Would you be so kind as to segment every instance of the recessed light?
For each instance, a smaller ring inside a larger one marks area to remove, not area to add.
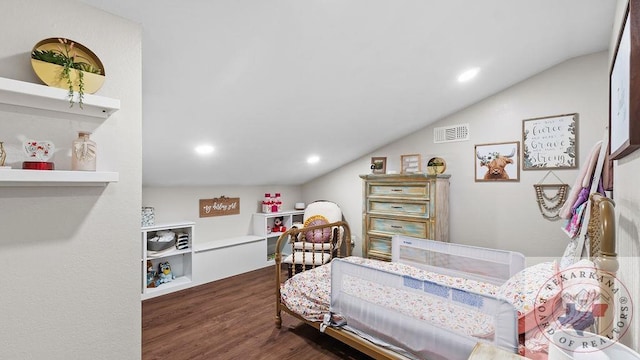
[[[458,76],[458,81],[460,82],[464,82],[468,81],[472,79],[479,73],[480,69],[481,68],[476,67],[468,70],[462,73]]]
[[[206,155],[210,154],[214,152],[214,147],[210,145],[205,145],[200,145],[196,147],[194,149],[197,154],[202,155]]]
[[[318,163],[320,159],[319,156],[313,155],[314,156],[310,156],[307,160],[307,163],[312,164]]]

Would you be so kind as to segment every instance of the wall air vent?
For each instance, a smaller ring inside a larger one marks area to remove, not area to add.
[[[434,128],[434,143],[441,143],[450,142],[465,141],[469,140],[469,124],[461,124],[459,125],[455,125],[443,127]]]

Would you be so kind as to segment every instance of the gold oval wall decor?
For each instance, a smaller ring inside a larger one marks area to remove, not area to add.
[[[99,58],[89,49],[83,45],[70,39],[54,38],[47,38],[37,43],[32,50],[32,54],[36,51],[51,51],[51,50],[63,52],[64,46],[59,39],[66,40],[68,44],[74,43],[72,51],[75,58],[81,59],[75,62],[84,62],[92,67],[100,70],[99,74],[94,73],[87,71],[83,71],[84,93],[92,94],[98,91],[103,84],[105,79],[105,70],[103,65]],[[32,68],[40,80],[45,84],[49,86],[65,89],[69,88],[67,80],[62,77],[63,66],[57,64],[31,58]],[[70,75],[74,91],[79,92],[77,71],[71,70]]]

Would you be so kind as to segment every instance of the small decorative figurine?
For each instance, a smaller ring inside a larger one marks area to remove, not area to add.
[[[283,218],[281,217],[278,217],[274,218],[274,225],[272,229],[273,232],[285,232],[287,227],[283,226]]]
[[[3,142],[0,141],[0,166],[4,166],[4,165],[6,158],[6,152],[4,148]]]
[[[147,260],[147,288],[152,288],[156,287],[156,283],[158,280],[157,273],[154,269],[151,260]]]
[[[50,141],[26,140],[23,144],[23,149],[29,161],[23,161],[23,169],[40,170],[54,170],[54,163],[48,161],[53,155],[55,151],[55,145]]]
[[[172,272],[169,262],[163,262],[159,264],[159,275],[158,284],[166,283],[171,281],[176,278],[175,277]]]

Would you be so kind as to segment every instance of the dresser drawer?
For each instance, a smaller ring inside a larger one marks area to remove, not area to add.
[[[369,236],[368,241],[368,247],[367,252],[369,257],[387,261],[391,260],[391,237]]]
[[[381,184],[377,183],[369,184],[368,192],[370,196],[399,196],[412,197],[429,198],[429,190],[430,184],[428,183],[402,184]]]
[[[421,216],[419,217],[429,218],[429,202],[425,201],[417,202],[393,201],[387,201],[375,199],[369,199],[369,212],[373,212],[398,215]]]
[[[389,218],[371,216],[368,221],[369,231],[393,235],[394,234],[406,235],[421,238],[429,238],[429,223],[426,221],[420,221],[400,220]]]

